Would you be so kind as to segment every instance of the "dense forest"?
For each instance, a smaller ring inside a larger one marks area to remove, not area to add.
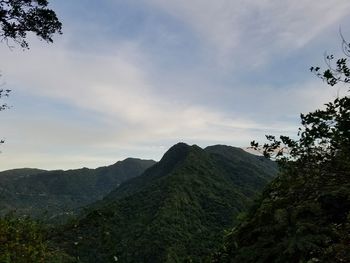
[[[301,125],[298,135],[298,139],[292,139],[286,136],[280,136],[280,140],[273,136],[267,136],[269,143],[261,145],[253,140],[252,144],[253,148],[262,150],[267,158],[275,158],[279,164],[280,170],[278,176],[265,189],[262,196],[250,209],[243,221],[232,230],[226,237],[225,243],[214,261],[219,262],[350,262],[350,129],[350,98],[348,92],[325,104],[322,108],[306,114],[301,114]],[[332,66],[335,59],[332,54],[325,57],[328,68],[322,72],[321,67],[311,67],[310,70],[331,86],[350,83],[350,71],[347,60],[350,55],[350,45],[342,36],[342,45],[345,58],[338,58]]]
[[[0,214],[4,215],[10,212],[14,212],[19,215],[28,215],[32,217],[44,219],[48,221],[63,221],[83,207],[96,201],[103,198],[107,194],[123,182],[139,175],[156,162],[149,160],[145,160],[129,158],[109,166],[92,169],[85,168],[65,171],[61,170],[48,171],[35,169],[17,169],[0,172]]]
[[[173,263],[177,262],[198,263],[311,263],[315,262],[336,263],[350,262],[350,99],[349,91],[338,93],[335,99],[308,113],[301,114],[301,126],[295,137],[266,135],[267,141],[262,143],[251,141],[251,149],[255,154],[239,148],[223,145],[215,145],[204,148],[184,143],[177,143],[165,152],[160,161],[127,158],[112,165],[93,169],[84,168],[71,170],[14,169],[0,172],[0,263],[103,263],[114,262],[137,263]],[[29,49],[28,34],[34,34],[41,40],[52,43],[54,34],[62,34],[62,24],[53,10],[49,9],[47,0],[0,1],[0,36],[10,49],[14,43],[24,50]],[[326,68],[322,70],[319,66],[310,67],[310,71],[328,85],[349,87],[350,71],[348,60],[350,56],[350,45],[340,32],[344,56],[337,59],[332,55],[325,55]],[[11,90],[0,88],[0,100],[9,96]],[[0,111],[10,109],[4,102],[0,107]]]
[[[238,214],[246,209],[253,200],[255,194],[262,190],[276,172],[276,168],[273,162],[254,156],[236,148],[224,146],[213,146],[205,149],[180,143],[172,147],[157,164],[147,170],[140,176],[126,182],[106,196],[103,200],[95,204],[82,218],[63,228],[54,240],[59,246],[70,254],[78,256],[83,262],[113,262],[113,258],[117,257],[122,262],[183,262],[187,260],[195,262],[204,261],[220,243],[225,229],[232,227]]]
[[[16,247],[23,243],[37,250],[36,243],[32,244],[32,239],[26,235],[24,230],[15,237],[11,236],[11,225],[16,224],[40,237],[40,246],[48,249],[39,252],[49,256],[57,254],[66,260],[78,259],[82,262],[113,262],[116,257],[122,262],[179,262],[188,261],[199,262],[210,259],[211,254],[221,243],[224,232],[235,224],[236,218],[252,204],[255,197],[276,174],[277,168],[275,163],[262,157],[250,154],[241,149],[222,145],[211,146],[206,148],[179,143],[169,149],[161,160],[147,169],[141,174],[123,182],[101,200],[87,206],[70,217],[70,221],[62,225],[53,225],[56,221],[37,223],[26,217],[17,218],[19,213],[5,216],[4,221],[7,230],[4,232],[7,242],[14,242]],[[26,184],[26,191],[33,192],[39,183],[57,179],[55,174],[34,170],[33,175],[37,185]],[[36,198],[32,204],[26,199],[28,206],[37,208],[25,210],[33,217],[37,215],[39,209]],[[81,187],[84,187],[83,176],[72,174],[68,178],[64,171],[60,176],[69,182],[78,176]],[[60,195],[50,195],[50,200],[46,205],[49,209],[51,204],[56,197],[55,203],[64,203]],[[9,180],[7,184],[18,189],[23,184],[21,180]],[[120,179],[119,168],[110,175]],[[127,159],[127,162],[133,162],[133,167],[142,160]],[[22,178],[20,170],[4,172],[6,174],[16,173]],[[76,196],[86,196],[85,191],[77,191]],[[99,193],[99,188],[91,190],[90,195]],[[148,165],[151,161],[141,161]],[[132,175],[133,169],[127,170]],[[45,177],[38,174],[47,173]],[[117,164],[121,166],[125,161]],[[22,200],[21,207],[25,206]],[[19,252],[14,252],[14,256]]]

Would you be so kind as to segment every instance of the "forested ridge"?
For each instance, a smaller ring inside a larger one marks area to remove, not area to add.
[[[253,200],[255,196],[272,178],[276,171],[276,165],[272,162],[245,152],[237,148],[225,146],[214,146],[203,149],[197,146],[191,146],[180,143],[171,148],[158,163],[147,170],[140,176],[127,181],[89,209],[80,219],[63,228],[54,239],[57,245],[72,255],[78,257],[84,262],[112,262],[116,257],[122,262],[182,262],[186,261],[199,262],[209,259],[211,254],[220,243],[225,229],[232,227],[238,214],[246,209]]]
[[[27,169],[29,168],[11,170],[0,172],[0,214],[3,215],[12,212],[18,215],[25,215],[50,221],[55,220],[61,221],[70,216],[78,210],[85,206],[103,198],[107,194],[123,182],[134,177],[138,176],[145,170],[154,164],[155,162],[151,160],[144,160],[133,158],[129,158],[109,166],[92,169],[84,168],[64,171],[60,170],[48,171],[37,169]]]
[[[249,151],[226,145],[215,145],[204,148],[180,142],[169,148],[159,162],[129,158],[109,166],[93,169],[51,170],[24,168],[0,172],[0,263],[183,263],[350,263],[350,96],[350,46],[339,29],[343,55],[338,58],[331,54],[324,54],[325,67],[311,66],[310,71],[325,84],[335,88],[333,99],[309,112],[300,114],[300,127],[293,136],[266,135],[266,142],[252,141]],[[145,1],[136,5],[117,0],[112,3],[73,1],[69,3],[55,2],[55,8],[72,25],[58,50],[46,50],[41,56],[38,45],[34,44],[35,56],[23,60],[7,55],[6,68],[14,79],[9,89],[0,73],[0,112],[13,108],[7,99],[13,86],[21,92],[17,102],[23,103],[22,117],[14,113],[9,135],[14,136],[15,148],[10,158],[27,159],[28,153],[45,161],[60,157],[75,147],[63,160],[74,157],[93,159],[135,149],[153,154],[171,141],[189,138],[200,143],[226,140],[247,143],[246,138],[263,130],[285,130],[288,123],[293,125],[288,108],[311,102],[313,91],[308,82],[295,76],[296,69],[312,56],[312,45],[326,42],[325,28],[343,20],[349,12],[347,1],[310,3],[306,1],[279,3],[271,1],[256,2],[239,3],[223,1],[194,3],[183,1]],[[62,23],[47,0],[0,0],[0,41],[9,50],[29,51],[34,37],[51,44],[55,36],[62,34]],[[29,150],[33,146],[54,153],[45,160],[43,153]],[[42,104],[38,110],[29,110],[28,105]],[[295,83],[304,85],[294,95]],[[7,138],[0,138],[0,146],[7,145]],[[40,138],[28,143],[35,135]]]

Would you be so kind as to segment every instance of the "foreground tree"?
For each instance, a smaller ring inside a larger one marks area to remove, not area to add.
[[[0,99],[8,97],[11,90],[7,89],[4,89],[0,88]],[[2,103],[1,105],[0,103],[0,111],[2,111],[9,108],[9,107],[6,103]],[[1,139],[0,142],[0,144],[4,143],[4,140]],[[1,74],[0,76],[1,78]]]
[[[26,217],[19,218],[12,215],[8,215],[0,219],[0,262],[13,263],[63,263],[74,262],[72,258],[68,256],[64,253],[54,248],[52,248],[47,240],[47,233],[44,226]]]
[[[48,8],[48,0],[0,0],[0,35],[5,42],[9,45],[11,40],[23,48],[29,48],[28,42],[26,41],[27,33],[31,32],[37,35],[39,38],[48,42],[53,42],[52,36],[56,33],[61,34],[62,24],[58,19],[54,11]]]
[[[301,122],[302,126],[299,130],[298,134],[299,138],[294,140],[286,136],[280,136],[279,141],[275,136],[267,135],[266,137],[269,142],[262,145],[254,141],[250,144],[254,149],[262,151],[265,157],[269,158],[273,157],[282,164],[291,163],[295,166],[296,164],[301,165],[320,165],[349,156],[350,144],[350,99],[348,95],[342,97],[338,97],[332,102],[325,104],[326,108],[317,110],[305,115],[301,113]],[[329,85],[333,86],[339,83],[350,83],[350,70],[348,64],[348,57],[350,57],[350,44],[345,41],[342,36],[342,43],[343,51],[347,58],[339,58],[333,67],[334,55],[326,55],[325,60],[328,67],[324,72],[320,72],[320,67],[311,67],[310,70]]]
[[[48,8],[48,0],[0,0],[0,34],[1,40],[6,42],[7,46],[12,47],[11,42],[19,45],[25,49],[29,49],[29,45],[26,39],[29,32],[36,34],[40,39],[50,43],[54,41],[52,38],[55,33],[62,34],[62,24],[58,19],[54,11]],[[0,84],[0,99],[8,97],[11,90],[2,88],[3,84]],[[0,111],[10,108],[5,102],[0,105]],[[4,143],[4,140],[0,139],[0,144]]]
[[[214,262],[340,262],[350,262],[350,114],[350,99],[348,93],[326,104],[324,108],[301,116],[301,127],[298,134],[298,139],[292,139],[286,136],[280,136],[278,140],[275,136],[266,136],[269,142],[262,145],[253,141],[252,147],[262,151],[266,157],[273,158],[279,162],[281,168],[279,176],[274,180],[264,192],[261,198],[248,213],[240,225],[235,228],[226,238],[223,248],[215,257]],[[311,67],[311,71],[330,85],[333,86],[339,83],[349,83],[350,73],[348,63],[350,45],[343,40],[343,46],[346,57],[338,59],[333,67],[334,56],[326,56],[328,68],[322,72],[319,67]]]
[[[73,262],[73,259],[60,251],[50,247],[45,229],[39,224],[27,218],[18,218],[11,215],[0,218],[0,262],[15,263],[32,263],[47,262],[54,263]],[[56,33],[61,34],[62,24],[58,19],[54,11],[47,8],[48,4],[48,0],[0,0],[0,36],[10,48],[12,42],[19,45],[24,49],[28,49],[29,45],[26,39],[29,32],[36,34],[42,40],[49,42],[53,42],[52,36]],[[2,88],[4,84],[0,84],[0,100],[9,96],[10,90]],[[5,103],[0,103],[0,112],[10,107]],[[5,141],[0,140],[0,145]]]

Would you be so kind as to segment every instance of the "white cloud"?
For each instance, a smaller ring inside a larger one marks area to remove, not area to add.
[[[167,12],[178,19],[188,24],[198,36],[213,49],[219,60],[228,60],[237,59],[236,64],[242,64],[242,58],[246,58],[252,66],[264,64],[271,54],[275,54],[282,50],[290,50],[302,47],[319,35],[328,27],[334,25],[338,29],[340,19],[350,13],[350,2],[346,0],[329,1],[325,0],[318,1],[306,0],[297,1],[291,0],[286,1],[270,0],[218,0],[214,1],[208,0],[149,0],[148,3]]]
[[[73,109],[87,113],[94,112],[100,114],[102,121],[96,124],[93,119],[91,124],[80,122],[75,123],[66,115],[50,117],[50,112],[41,112],[47,109],[38,107],[36,112],[27,113],[22,111],[23,116],[18,116],[15,107],[12,121],[5,121],[2,132],[5,137],[9,138],[6,147],[11,147],[12,151],[8,151],[3,157],[3,168],[15,162],[9,160],[15,158],[19,166],[33,166],[37,164],[33,160],[43,153],[57,152],[59,160],[55,163],[61,164],[66,161],[69,156],[74,156],[68,164],[73,164],[82,159],[78,151],[85,152],[83,156],[87,157],[84,165],[89,166],[86,162],[94,165],[97,161],[91,156],[101,154],[102,149],[121,148],[126,148],[146,142],[169,141],[174,142],[182,140],[195,141],[222,141],[231,137],[235,130],[243,131],[254,127],[254,123],[234,117],[228,119],[219,111],[179,100],[175,101],[166,97],[158,95],[157,90],[153,89],[152,82],[148,77],[148,65],[137,48],[132,46],[119,46],[118,53],[108,57],[102,56],[90,56],[85,54],[71,53],[62,49],[53,52],[48,48],[38,50],[34,48],[30,52],[20,53],[6,53],[2,56],[8,61],[4,67],[9,88],[14,88],[17,94],[30,94],[33,99],[37,96],[71,105]],[[45,165],[40,167],[48,168],[52,167],[57,168],[53,161],[47,163],[46,158],[41,158]],[[59,155],[66,151],[63,157]],[[242,135],[238,140],[243,141]],[[103,125],[95,128],[94,125]]]
[[[294,115],[294,111],[304,105],[308,107],[326,101],[330,96],[328,89],[320,89],[313,84],[307,84],[279,89],[270,86],[256,88],[252,91],[238,88],[232,90],[234,96],[243,103],[251,103],[252,109],[247,113],[230,111],[226,112],[218,107],[213,108],[187,101],[159,94],[152,84],[158,80],[149,78],[148,69],[153,66],[146,58],[138,47],[133,44],[118,45],[118,52],[107,57],[75,53],[60,49],[53,52],[48,48],[22,53],[7,53],[2,56],[9,62],[3,67],[10,86],[14,86],[17,93],[31,94],[70,104],[76,110],[88,113],[95,112],[99,114],[102,120],[97,124],[92,120],[91,124],[83,123],[74,123],[64,116],[51,120],[50,113],[37,112],[37,117],[27,116],[18,117],[17,123],[5,122],[2,132],[9,138],[7,147],[12,149],[2,156],[5,168],[15,163],[11,160],[15,158],[19,166],[36,166],[38,156],[57,151],[58,160],[48,161],[49,156],[42,158],[43,168],[58,168],[62,163],[66,163],[65,169],[81,162],[80,166],[94,166],[107,164],[99,156],[105,151],[127,157],[119,151],[134,148],[142,149],[144,143],[170,146],[178,141],[184,141],[201,145],[220,143],[226,143],[246,147],[251,139],[260,138],[267,133],[292,133],[295,127],[286,121],[281,120],[264,122],[263,114],[275,117]],[[143,158],[159,158],[165,148],[152,151],[152,156],[143,155]],[[68,152],[63,156],[58,156],[63,152]],[[110,155],[104,158],[110,160]]]
[[[299,113],[312,110],[333,97],[335,92],[317,81],[292,83],[278,88],[267,80],[252,87],[247,88],[245,83],[238,83],[232,89],[228,88],[233,78],[224,75],[213,61],[200,60],[208,64],[198,65],[197,69],[187,68],[166,72],[153,61],[151,56],[137,39],[116,40],[113,36],[107,37],[102,45],[98,40],[92,54],[71,46],[76,40],[68,31],[54,46],[33,45],[30,51],[25,52],[1,50],[1,59],[7,62],[1,66],[9,87],[22,96],[29,94],[33,100],[28,106],[33,105],[40,98],[70,106],[70,111],[79,111],[86,120],[75,120],[69,116],[69,112],[53,115],[45,105],[27,112],[25,108],[10,120],[3,121],[1,135],[9,139],[3,149],[7,153],[0,156],[2,169],[13,167],[32,166],[47,168],[72,167],[105,165],[110,161],[131,156],[157,159],[171,144],[182,141],[203,146],[218,143],[246,146],[251,139],[262,139],[265,133],[292,134],[296,131],[294,120]],[[208,57],[214,57],[220,64],[232,59],[243,69],[247,64],[262,65],[268,63],[273,54],[283,55],[284,51],[302,48],[349,12],[350,2],[338,0],[331,2],[322,0],[316,3],[311,1],[254,1],[210,0],[176,1],[151,0],[146,2],[185,23],[200,38],[198,49],[203,49]],[[97,114],[100,119],[89,118],[89,114]],[[270,72],[272,77],[279,72]],[[15,104],[12,112],[17,113]],[[218,103],[209,104],[215,99]],[[168,76],[156,76],[163,73]]]

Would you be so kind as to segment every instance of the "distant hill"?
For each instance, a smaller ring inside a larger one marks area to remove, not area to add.
[[[32,175],[41,173],[43,172],[47,172],[46,170],[31,168],[23,168],[19,169],[13,169],[0,172],[0,182],[3,183],[4,183],[19,179],[20,178]]]
[[[0,212],[2,215],[14,210],[19,215],[27,214],[35,217],[44,215],[48,218],[54,218],[55,216],[66,215],[70,213],[74,210],[103,198],[107,194],[123,182],[134,177],[138,176],[145,170],[156,163],[151,160],[144,160],[129,158],[123,161],[120,161],[110,166],[102,167],[95,169],[84,168],[80,169],[63,171],[63,170],[48,171],[28,168],[11,170],[0,172]]]
[[[199,263],[216,248],[221,242],[224,230],[233,226],[235,222],[235,217],[251,203],[255,195],[273,178],[277,170],[275,163],[247,153],[240,149],[232,147],[218,145],[209,147],[204,150],[197,146],[189,146],[180,142],[166,152],[161,161],[149,168],[140,176],[125,182],[100,201],[91,206],[89,211],[79,220],[61,230],[54,240],[58,244],[73,256],[78,256],[82,262],[120,262],[153,262],[185,262],[189,259]]]

